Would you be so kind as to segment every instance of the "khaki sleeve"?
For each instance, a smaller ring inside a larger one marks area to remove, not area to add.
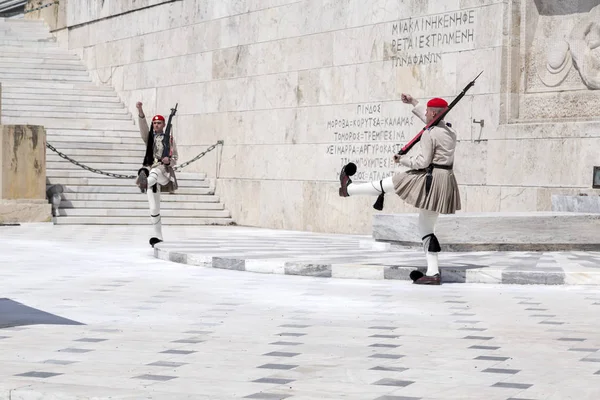
[[[171,138],[172,146],[171,165],[176,165],[178,160],[178,152],[176,142],[174,137],[172,135]]]
[[[421,104],[418,104],[413,108],[412,113],[415,115],[419,118],[426,124],[426,108],[425,106]]]
[[[145,117],[141,117],[140,118],[138,114],[138,124],[141,137],[143,141],[147,144],[148,137],[149,131],[150,130]]]
[[[400,159],[400,164],[407,167],[411,169],[422,169],[428,167],[432,163],[434,146],[433,141],[430,130],[426,130],[421,136],[420,142],[421,153],[414,156],[402,156]]]

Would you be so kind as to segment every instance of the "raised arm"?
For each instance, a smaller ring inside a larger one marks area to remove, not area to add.
[[[144,112],[142,106],[142,102],[137,102],[136,107],[138,111],[138,125],[141,137],[145,144],[146,143],[147,143],[149,131],[150,130],[146,120]]]

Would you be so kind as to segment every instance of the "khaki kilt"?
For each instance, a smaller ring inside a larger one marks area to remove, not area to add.
[[[426,170],[410,170],[395,174],[392,178],[396,194],[407,203],[417,208],[438,212],[441,214],[452,214],[461,209],[461,204],[458,186],[453,170],[449,170],[437,168],[433,168],[432,173],[432,181],[430,191],[426,196]]]

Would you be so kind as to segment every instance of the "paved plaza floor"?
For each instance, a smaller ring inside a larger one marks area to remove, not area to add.
[[[149,227],[82,227],[37,225],[0,228],[0,400],[65,399],[324,399],[397,400],[470,399],[595,400],[600,398],[600,288],[593,285],[524,285],[485,283],[452,283],[439,286],[419,286],[398,279],[326,279],[322,277],[252,272],[197,266],[158,259],[147,243]],[[166,226],[164,232],[173,241],[196,241],[228,235],[233,239],[266,237],[315,237],[309,234],[219,227],[187,228]],[[338,246],[352,250],[366,238],[336,235]],[[592,254],[582,261],[593,263]]]

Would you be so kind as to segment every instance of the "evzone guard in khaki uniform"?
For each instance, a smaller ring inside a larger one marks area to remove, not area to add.
[[[425,275],[417,271],[410,273],[415,284],[425,284],[440,285],[441,279],[438,263],[438,254],[441,249],[439,242],[434,233],[434,228],[439,214],[452,214],[461,208],[460,194],[453,170],[454,156],[458,134],[442,118],[438,123],[423,131],[420,140],[420,152],[413,155],[394,155],[394,161],[410,169],[381,180],[359,184],[353,183],[350,178],[356,171],[356,165],[351,163],[346,165],[340,173],[340,185],[339,194],[343,197],[362,195],[383,196],[384,193],[394,192],[407,203],[419,209],[418,225],[427,263],[427,270]],[[427,103],[427,107],[421,105],[410,95],[402,94],[402,102],[414,105],[412,112],[428,125],[449,106],[442,98],[433,98]]]
[[[148,126],[141,102],[137,102],[136,106],[138,110],[138,124],[141,137],[147,147],[143,161],[143,167],[138,172],[138,178],[136,182],[142,193],[147,192],[151,222],[154,228],[154,235],[149,242],[153,248],[155,244],[163,241],[161,217],[160,212],[160,192],[174,193],[178,186],[175,172],[173,168],[178,160],[178,153],[175,141],[170,131],[170,124],[174,111],[169,118],[169,124],[165,125],[165,118],[161,115],[155,115],[152,119],[152,128]]]

